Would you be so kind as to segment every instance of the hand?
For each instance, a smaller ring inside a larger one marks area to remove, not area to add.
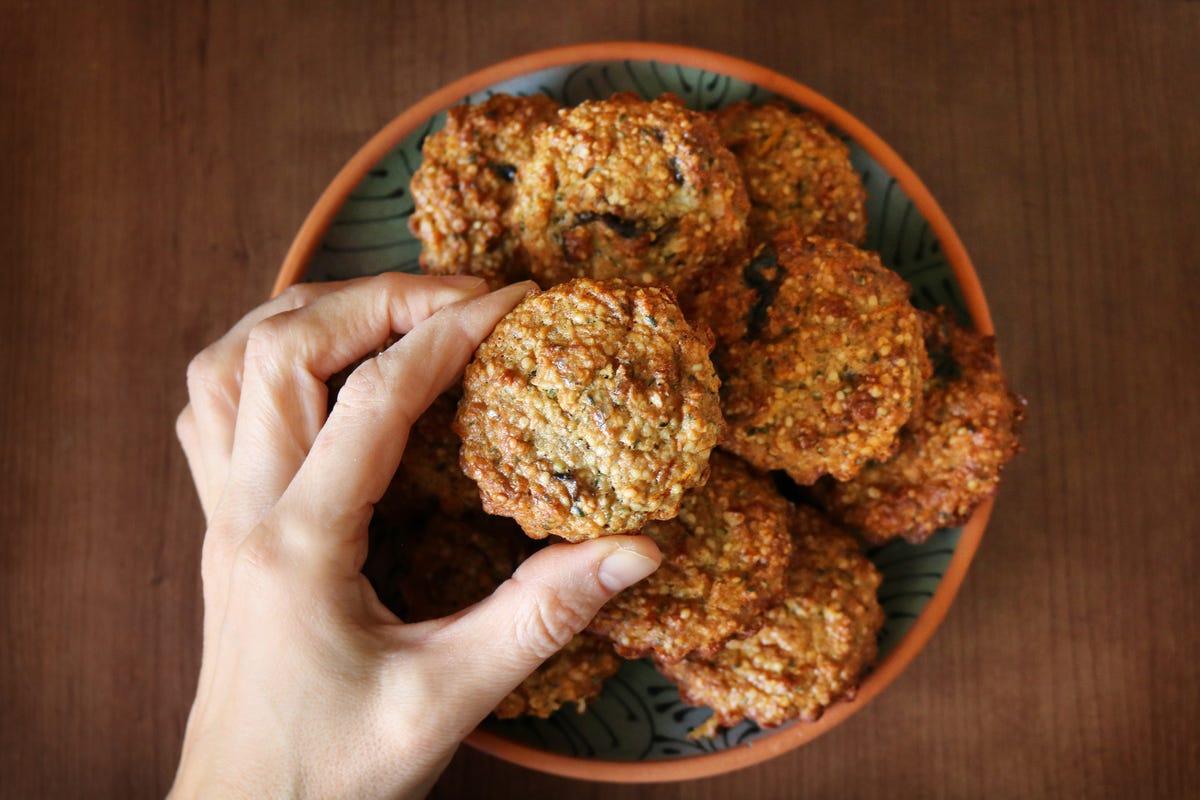
[[[522,283],[486,295],[483,280],[390,275],[341,283],[297,286],[254,311],[195,359],[188,369],[189,403],[176,426],[208,523],[201,562],[205,609],[201,673],[172,795],[180,797],[418,797],[428,791],[460,742],[512,688],[586,625],[604,601],[656,569],[660,555],[646,537],[612,536],[576,545],[557,545],[538,552],[488,599],[450,618],[406,625],[383,607],[360,570],[366,556],[368,520],[401,459],[411,424],[455,379],[496,322],[535,287]],[[404,334],[400,341],[353,371],[326,420],[326,379],[383,343],[392,331]]]

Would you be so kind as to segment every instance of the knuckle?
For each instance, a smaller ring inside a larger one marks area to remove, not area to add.
[[[373,394],[378,392],[387,390],[389,382],[378,358],[368,358],[355,368],[347,380],[347,386],[353,387],[356,391]]]
[[[369,279],[373,285],[373,289],[390,294],[401,295],[410,287],[410,277],[402,273],[388,271],[381,273]]]
[[[246,370],[252,369],[261,374],[269,374],[275,371],[286,352],[292,312],[283,312],[258,322],[249,332],[244,356]]]
[[[196,428],[195,415],[190,405],[184,408],[177,417],[175,423],[175,430],[177,438],[182,442],[190,442],[194,437]]]
[[[377,404],[378,399],[387,395],[390,391],[390,382],[377,358],[370,358],[355,368],[340,391],[338,397],[339,403],[360,408],[370,407]]]
[[[226,556],[231,560],[230,567],[235,579],[247,579],[256,584],[260,583],[264,577],[278,571],[281,561],[279,549],[275,545],[275,539],[257,530],[234,546]]]
[[[211,346],[201,351],[192,358],[186,369],[186,379],[189,384],[198,381],[210,381],[216,379],[221,374],[223,363],[215,348]]]
[[[231,563],[234,555],[234,550],[230,543],[230,534],[222,530],[218,523],[212,523],[209,528],[202,544],[201,557],[202,575],[207,583],[211,576],[218,573],[225,572]]]
[[[233,398],[236,393],[230,385],[237,383],[237,376],[231,374],[223,360],[211,348],[200,353],[189,363],[186,379],[190,403],[195,406],[212,407],[216,405],[235,405]],[[178,434],[182,430],[181,426],[190,415],[186,408],[177,421],[176,430]]]
[[[306,306],[315,300],[320,294],[318,287],[314,284],[308,283],[297,283],[286,288],[278,297],[281,306],[286,310],[294,310]]]
[[[290,312],[282,312],[266,318],[256,323],[250,330],[247,340],[247,355],[253,352],[261,354],[276,349],[285,338]]]
[[[590,622],[591,616],[555,588],[545,584],[530,584],[515,577],[511,579],[526,596],[521,604],[522,613],[517,617],[515,631],[518,646],[540,658],[546,658],[558,651]]]

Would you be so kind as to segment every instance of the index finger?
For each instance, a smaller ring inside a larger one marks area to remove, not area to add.
[[[307,558],[314,558],[346,577],[357,575],[363,557],[366,528],[373,506],[382,496],[398,466],[413,422],[460,374],[476,348],[506,313],[537,287],[525,281],[475,299],[445,307],[420,324],[386,352],[359,367],[345,384],[330,416],[316,438],[307,457],[275,509],[284,539],[289,538]]]

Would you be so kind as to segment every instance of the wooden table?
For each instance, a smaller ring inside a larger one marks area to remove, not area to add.
[[[977,560],[945,624],[913,666],[881,697],[838,730],[775,761],[723,778],[653,788],[588,785],[537,775],[464,749],[440,781],[435,797],[670,797],[1200,796],[1200,689],[1197,681],[1200,548],[1200,113],[1200,3],[846,2],[798,10],[793,3],[634,2],[516,3],[171,3],[110,0],[76,5],[5,1],[0,18],[0,304],[0,353],[11,387],[0,402],[0,794],[16,797],[135,797],[161,795],[171,780],[199,664],[201,515],[171,425],[184,400],[183,372],[189,357],[263,297],[305,212],[341,164],[375,129],[423,95],[466,72],[525,51],[582,40],[642,38],[693,44],[752,59],[804,81],[859,115],[908,159],[941,202],[972,254],[990,300],[1008,372],[1032,403],[1024,454],[1011,468]]]

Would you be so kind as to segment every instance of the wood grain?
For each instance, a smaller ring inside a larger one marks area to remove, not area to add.
[[[2,3],[0,34],[0,355],[13,386],[0,397],[0,795],[15,797],[136,797],[161,795],[170,783],[198,669],[200,513],[173,433],[188,358],[264,296],[288,244],[315,197],[356,147],[393,115],[448,80],[503,58],[538,48],[593,39],[654,39],[711,48],[758,61],[807,83],[859,115],[912,163],[939,199],[972,254],[992,305],[1007,370],[1031,402],[1026,452],[1010,470],[980,555],[942,630],[886,694],[835,732],[773,762],[722,778],[658,787],[589,785],[545,777],[463,750],[435,789],[434,797],[732,797],[1195,796],[1200,793],[1200,690],[1196,681],[1200,510],[1200,338],[1200,189],[1200,3],[862,2],[577,2],[553,12],[545,3],[166,3],[109,0],[87,4]]]

